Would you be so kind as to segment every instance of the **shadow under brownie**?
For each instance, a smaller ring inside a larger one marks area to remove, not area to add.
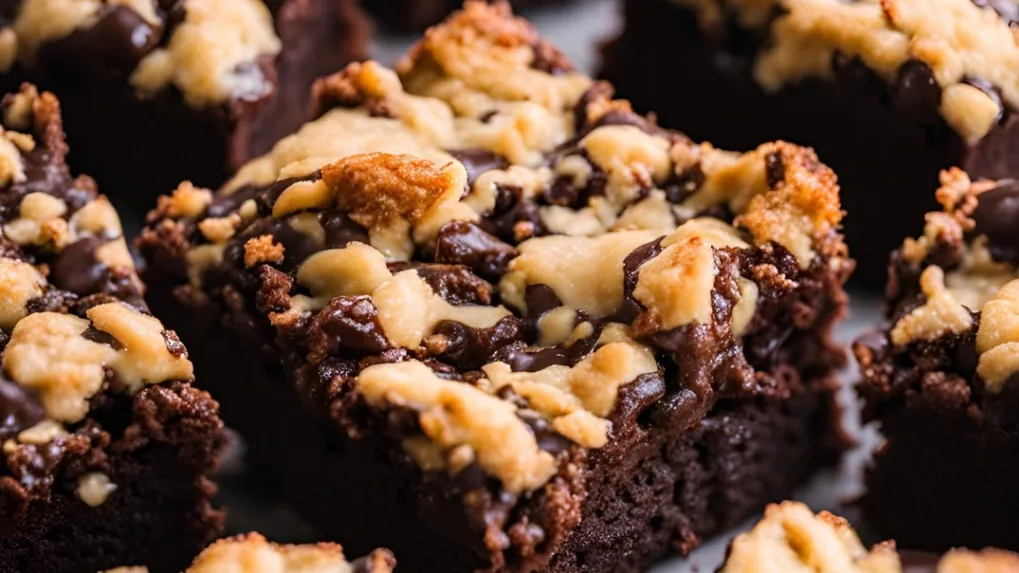
[[[58,0],[9,0],[0,5],[0,79],[0,87],[10,91],[28,79],[61,98],[71,146],[70,163],[75,170],[92,174],[115,203],[144,213],[158,194],[170,191],[185,177],[203,185],[221,185],[244,161],[268,151],[278,139],[291,133],[305,121],[312,80],[365,57],[370,27],[351,0],[189,0],[79,3],[74,11]]]
[[[72,178],[64,161],[67,152],[56,97],[27,85],[0,104],[4,128],[0,140],[0,403],[0,571],[91,573],[124,563],[151,564],[155,572],[176,572],[222,530],[222,515],[209,504],[216,490],[211,480],[225,436],[216,401],[190,384],[193,368],[177,336],[148,313],[116,211],[88,176]]]
[[[603,73],[640,110],[655,110],[662,123],[729,148],[750,149],[762,142],[778,138],[815,148],[820,158],[838,172],[846,211],[845,232],[851,252],[860,265],[853,277],[874,287],[885,282],[887,256],[905,237],[919,233],[924,213],[936,207],[930,194],[942,169],[961,165],[975,177],[1004,178],[1019,175],[1014,146],[1019,128],[1014,112],[1019,103],[1019,78],[1014,73],[1019,46],[1009,25],[1016,13],[1011,3],[962,0],[909,0],[846,2],[839,0],[776,0],[749,3],[724,0],[626,0],[626,25],[621,35],[606,48]],[[1002,8],[1002,16],[985,6],[989,4]]]
[[[865,404],[864,419],[878,421],[884,439],[866,476],[867,491],[861,503],[866,518],[879,535],[894,537],[905,547],[942,551],[953,546],[1019,548],[1019,543],[1009,531],[1019,525],[1019,497],[1010,486],[1019,472],[1017,401],[1019,394],[1017,326],[1019,317],[1017,272],[1019,188],[1013,180],[974,182],[961,170],[945,171],[937,197],[944,209],[927,214],[924,236],[907,240],[891,257],[887,305],[889,327],[860,337],[854,345],[863,378],[858,388]]]
[[[298,511],[322,533],[359,554],[384,544],[411,570],[638,571],[670,551],[689,552],[706,536],[726,529],[836,460],[843,445],[833,399],[834,371],[845,359],[828,337],[846,304],[842,286],[853,266],[838,231],[841,215],[834,175],[807,149],[775,142],[743,155],[716,150],[659,127],[612,98],[610,86],[586,78],[504,6],[473,3],[430,32],[394,73],[373,62],[354,66],[317,84],[319,116],[214,193],[185,183],[155,209],[137,246],[146,258],[151,302],[190,342],[200,376],[214,383],[227,420],[244,435],[256,462],[273,468]]]

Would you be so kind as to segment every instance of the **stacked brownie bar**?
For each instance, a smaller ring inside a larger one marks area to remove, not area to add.
[[[0,137],[0,422],[0,570],[23,573],[44,572],[93,573],[122,563],[159,564],[153,571],[177,571],[222,529],[222,515],[209,504],[216,487],[210,481],[224,437],[216,401],[190,385],[193,367],[178,337],[148,313],[116,211],[88,176],[71,177],[63,158],[67,155],[57,98],[27,85],[18,93],[7,96],[0,107],[4,124]]]
[[[866,516],[879,534],[894,537],[906,546],[940,551],[953,546],[1019,548],[1014,528],[1019,526],[1019,497],[1011,486],[1019,476],[1019,360],[1019,281],[1019,226],[1019,187],[1014,180],[973,182],[963,171],[946,171],[936,197],[944,209],[928,214],[923,237],[908,240],[892,255],[887,307],[890,324],[885,330],[861,336],[853,346],[864,376],[859,388],[865,403],[865,418],[878,421],[887,442],[879,449],[867,478],[867,493],[862,502]]]
[[[280,545],[269,542],[259,534],[253,533],[219,540],[200,553],[185,573],[263,572],[268,573],[392,573],[396,564],[395,558],[388,550],[378,549],[363,557],[347,563],[340,545],[333,543],[323,543],[303,545]],[[149,569],[145,567],[118,567],[105,573],[149,573]]]
[[[267,151],[276,141],[306,121],[309,92],[313,80],[365,55],[368,27],[351,0],[101,0],[69,4],[60,0],[15,0],[0,5],[0,89],[15,90],[22,81],[30,80],[62,99],[72,150],[69,158],[73,169],[92,174],[114,202],[148,210],[158,193],[170,191],[184,178],[206,185],[218,185],[246,160]]]
[[[845,359],[828,337],[846,305],[842,286],[853,266],[838,230],[842,215],[835,176],[807,149],[784,143],[768,143],[746,154],[724,152],[658,126],[611,97],[611,87],[587,78],[505,6],[474,2],[426,35],[394,72],[368,61],[317,83],[318,117],[250,163],[216,193],[186,183],[160,201],[137,245],[146,259],[151,304],[191,345],[197,372],[222,403],[225,417],[246,436],[254,460],[274,469],[286,494],[306,519],[357,554],[385,544],[410,571],[640,571],[670,550],[688,553],[705,537],[731,526],[835,460],[842,446],[832,396],[833,372]]]
[[[1012,573],[1019,570],[1019,555],[996,549],[986,549],[982,551],[952,550],[943,555],[910,551],[898,551],[893,540],[881,543],[868,550],[846,520],[825,511],[815,515],[805,505],[795,502],[784,502],[768,507],[764,516],[750,532],[737,536],[730,545],[728,557],[718,573]]]
[[[664,124],[680,126],[692,136],[737,149],[750,149],[762,142],[778,138],[810,146],[838,173],[843,190],[847,241],[860,266],[855,277],[875,284],[885,281],[887,256],[907,235],[919,233],[923,213],[935,207],[929,193],[942,169],[960,165],[975,178],[1003,178],[1019,176],[1019,161],[1014,145],[1019,127],[1013,112],[1019,104],[1019,46],[1011,26],[1017,15],[1014,2],[963,0],[770,0],[750,2],[731,0],[626,0],[626,29],[606,51],[604,73],[640,109],[655,109]]]

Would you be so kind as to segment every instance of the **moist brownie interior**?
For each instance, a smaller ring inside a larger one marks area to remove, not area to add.
[[[731,543],[725,563],[717,573],[1002,573],[1019,570],[1019,555],[996,549],[986,549],[982,551],[952,550],[943,555],[897,550],[894,540],[883,542],[867,550],[847,520],[825,511],[814,515],[805,504],[788,501],[767,507],[763,518],[749,532],[738,535]]]
[[[265,151],[308,119],[307,108],[312,80],[365,57],[369,27],[352,0],[186,0],[68,3],[63,0],[0,0],[0,89],[13,90],[26,79],[54,93],[62,100],[72,149],[69,160],[74,170],[92,174],[116,204],[129,206],[140,214],[151,207],[157,195],[173,189],[184,178],[206,185],[219,185],[241,164]]]
[[[923,236],[907,240],[891,257],[887,307],[889,327],[860,337],[853,346],[864,378],[859,386],[866,420],[878,420],[886,441],[878,450],[866,480],[868,492],[861,502],[868,521],[880,535],[894,537],[905,547],[942,551],[953,546],[1019,548],[1013,532],[1019,525],[1019,497],[1011,486],[1019,474],[1019,374],[1019,284],[1016,280],[1019,260],[1019,187],[1014,180],[973,181],[961,169],[944,172],[937,198],[944,208],[928,214]]]
[[[839,0],[630,0],[625,3],[626,28],[606,50],[603,74],[640,110],[656,110],[663,125],[680,127],[692,136],[734,149],[751,149],[761,142],[779,138],[815,148],[820,158],[838,173],[842,189],[847,241],[860,266],[854,277],[876,287],[885,281],[887,256],[906,237],[920,232],[923,213],[937,207],[930,195],[941,170],[960,165],[975,178],[1005,178],[1019,175],[1016,148],[1019,130],[1014,111],[1019,104],[1019,44],[1010,25],[1016,16],[1015,3],[962,0],[866,0],[850,2]]]
[[[151,303],[190,342],[198,371],[224,405],[224,416],[247,437],[255,461],[273,469],[296,508],[328,538],[340,539],[356,554],[384,544],[411,570],[640,571],[669,551],[690,552],[704,536],[725,530],[836,459],[842,445],[833,398],[834,372],[845,356],[828,338],[847,301],[842,287],[853,266],[838,230],[842,215],[834,174],[807,149],[779,142],[742,154],[724,152],[663,129],[611,96],[611,87],[584,76],[503,4],[472,3],[427,34],[393,72],[373,62],[355,65],[317,84],[318,118],[245,167],[216,193],[184,183],[152,212],[138,246],[146,259]]]
[[[72,177],[64,161],[67,151],[56,97],[26,84],[19,93],[8,95],[0,106],[3,125],[0,137],[0,411],[0,567],[1,571],[91,573],[126,562],[153,564],[153,571],[176,572],[222,529],[222,515],[209,504],[216,486],[210,481],[224,437],[217,403],[206,393],[190,386],[193,368],[179,339],[148,313],[116,211],[89,176]]]

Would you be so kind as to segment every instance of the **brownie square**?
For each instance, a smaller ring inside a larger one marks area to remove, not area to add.
[[[863,376],[858,389],[865,403],[864,418],[878,422],[884,439],[866,476],[867,491],[861,502],[866,517],[878,534],[895,538],[905,547],[942,551],[952,546],[1019,548],[1012,526],[1019,526],[1019,497],[1009,485],[1019,476],[1019,378],[1016,358],[1017,288],[1019,188],[1013,180],[973,182],[961,169],[945,172],[937,196],[944,209],[927,214],[923,237],[908,240],[891,256],[887,306],[889,326],[861,337],[853,345]]]
[[[1019,570],[1019,555],[998,549],[985,549],[981,551],[954,549],[943,554],[898,549],[895,541],[884,541],[868,549],[848,521],[827,511],[815,514],[803,503],[787,501],[767,507],[762,519],[748,532],[738,535],[730,544],[726,560],[717,573],[799,573],[818,572],[873,573],[1002,573]]]
[[[1014,63],[1019,51],[1011,26],[1016,15],[1014,2],[898,0],[886,2],[795,1],[733,2],[721,0],[626,0],[624,32],[605,50],[603,74],[640,110],[655,109],[664,125],[677,126],[696,138],[708,138],[720,146],[749,150],[764,141],[779,139],[810,146],[839,174],[846,217],[845,231],[851,252],[860,265],[854,277],[875,287],[885,281],[887,256],[905,237],[920,233],[923,213],[937,207],[929,194],[941,170],[960,165],[975,177],[1004,178],[1019,175],[1019,155],[1014,150],[1019,128],[1014,112],[1019,103]]]
[[[160,201],[137,245],[145,258],[150,302],[191,344],[197,369],[223,403],[225,419],[245,435],[255,462],[275,470],[284,493],[326,539],[339,539],[356,554],[384,544],[412,571],[640,571],[669,551],[690,552],[705,537],[730,527],[836,460],[842,445],[832,393],[844,355],[828,338],[847,301],[842,286],[853,266],[838,230],[842,214],[834,174],[807,149],[778,142],[745,154],[724,152],[659,127],[611,96],[611,87],[582,75],[505,5],[472,2],[424,37],[395,72],[373,62],[353,65],[317,84],[318,116],[215,192],[185,184]]]
[[[9,3],[0,13],[0,50],[0,87],[15,91],[22,81],[31,81],[57,95],[62,101],[72,152],[68,158],[73,170],[91,174],[116,204],[122,204],[141,214],[150,207],[157,195],[173,189],[184,178],[202,185],[220,185],[242,163],[269,150],[273,144],[305,122],[312,80],[365,57],[369,27],[352,0],[146,0],[131,2],[99,2],[74,16],[54,0],[22,0]]]
[[[463,0],[365,0],[364,5],[378,20],[388,27],[407,32],[419,32],[430,26],[439,22],[445,17],[463,5]],[[508,0],[515,10],[558,3],[564,3],[568,0]]]
[[[7,96],[2,103],[3,130],[0,139],[0,402],[0,571],[92,573],[124,563],[147,564],[160,573],[178,571],[223,528],[222,514],[210,504],[216,489],[212,479],[225,438],[217,404],[207,393],[191,386],[193,367],[177,336],[149,314],[142,298],[144,288],[136,274],[115,209],[87,175],[72,178],[64,160],[67,153],[56,97],[27,85],[18,93]]]

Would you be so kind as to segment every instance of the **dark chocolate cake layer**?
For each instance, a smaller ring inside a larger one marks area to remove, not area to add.
[[[860,264],[855,278],[875,286],[885,281],[887,256],[906,237],[920,232],[923,213],[935,207],[929,193],[942,169],[961,165],[975,178],[1004,178],[1019,175],[1015,149],[1019,136],[1014,110],[1019,106],[1019,80],[1014,71],[1019,48],[1006,17],[965,0],[910,0],[843,2],[839,0],[772,0],[761,2],[670,0],[633,0],[625,3],[626,29],[606,50],[603,74],[640,110],[655,109],[662,123],[729,148],[748,149],[776,138],[814,147],[820,158],[840,174],[848,246]]]
[[[2,101],[3,130],[0,136],[0,520],[0,571],[92,573],[124,563],[149,564],[158,572],[178,571],[222,529],[222,515],[209,504],[216,490],[211,480],[225,436],[215,400],[190,385],[193,367],[176,335],[148,313],[116,211],[88,176],[72,178],[64,160],[67,153],[56,97],[27,85]]]
[[[994,573],[1007,573],[1019,571],[1019,555],[997,549],[977,551],[954,549],[942,555],[924,552],[898,550],[895,541],[886,541],[875,545],[868,551],[848,521],[827,511],[815,514],[803,503],[787,501],[767,508],[764,516],[749,532],[738,535],[730,545],[726,561],[717,573]]]
[[[838,231],[841,214],[834,174],[808,150],[779,141],[742,155],[721,151],[659,127],[611,96],[611,87],[582,75],[506,6],[474,2],[428,33],[394,73],[373,62],[353,65],[317,85],[319,117],[246,166],[216,193],[185,184],[161,200],[137,246],[146,258],[151,302],[191,342],[199,374],[214,383],[228,420],[245,435],[257,461],[273,468],[297,509],[328,538],[339,539],[356,554],[384,544],[411,570],[477,571],[639,571],[670,551],[689,552],[705,537],[729,527],[835,460],[841,448],[832,377],[845,358],[828,336],[847,304],[842,286],[853,267]]]
[[[72,152],[68,157],[73,170],[91,173],[114,201],[141,211],[150,208],[157,194],[173,189],[184,178],[202,185],[220,185],[242,163],[267,151],[278,140],[306,122],[311,83],[317,78],[365,57],[369,26],[351,0],[189,0],[82,3],[73,11],[57,0],[8,0],[0,4],[0,70],[0,85],[10,90],[27,80],[55,93],[63,103]],[[132,161],[112,161],[112,157],[130,157]]]
[[[1019,543],[1009,529],[1019,525],[1019,498],[1009,486],[1019,474],[1017,418],[1019,390],[1019,301],[1016,264],[1019,251],[1019,189],[1013,180],[972,182],[963,171],[955,170],[943,174],[943,185],[936,195],[944,210],[928,214],[923,237],[908,240],[892,256],[888,295],[889,328],[860,337],[853,346],[864,376],[858,388],[865,403],[864,418],[878,421],[885,439],[866,477],[867,492],[861,503],[866,517],[878,534],[894,538],[904,547],[942,551],[953,546],[1019,548]]]

